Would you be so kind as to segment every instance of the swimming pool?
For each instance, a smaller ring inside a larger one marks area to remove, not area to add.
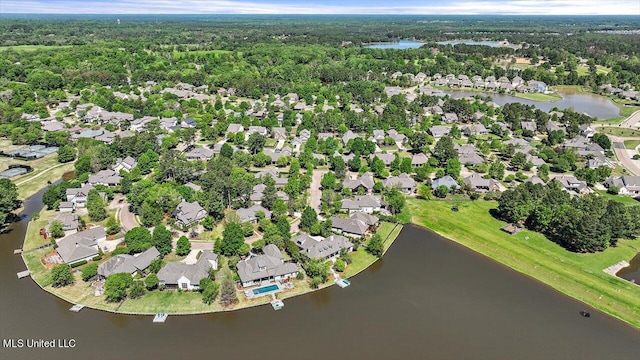
[[[265,293],[274,291],[279,290],[279,288],[276,284],[272,284],[274,285],[271,285],[255,289],[252,290],[253,294],[256,295],[260,295]]]

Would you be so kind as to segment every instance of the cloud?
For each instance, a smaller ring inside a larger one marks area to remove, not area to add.
[[[320,2],[307,0],[298,1],[274,0],[267,1],[201,0],[188,0],[184,1],[170,0],[83,0],[0,0],[0,13],[45,13],[68,14],[239,14],[423,14],[491,14],[520,15],[524,14],[547,15],[612,15],[617,14],[640,15],[640,1],[636,0],[486,0],[475,1],[467,0],[433,1],[399,1],[390,6],[388,1],[374,0],[365,5],[348,5],[335,1]]]

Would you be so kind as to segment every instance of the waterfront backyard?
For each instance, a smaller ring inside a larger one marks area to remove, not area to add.
[[[616,247],[610,248],[601,253],[583,254],[569,252],[540,234],[526,230],[510,235],[499,230],[505,223],[492,217],[488,211],[498,206],[496,202],[480,201],[432,201],[409,199],[408,203],[413,223],[426,227],[456,242],[538,280],[561,292],[640,328],[640,287],[622,279],[603,273],[604,269],[623,260],[630,261],[640,250],[640,242],[636,240],[621,240]],[[459,212],[450,211],[452,206],[458,206]]]

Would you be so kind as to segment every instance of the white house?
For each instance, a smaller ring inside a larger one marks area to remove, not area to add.
[[[158,273],[159,284],[169,289],[194,290],[198,290],[199,286],[200,280],[209,276],[210,269],[218,270],[218,255],[210,251],[203,251],[195,264],[187,264],[180,262],[168,262]]]

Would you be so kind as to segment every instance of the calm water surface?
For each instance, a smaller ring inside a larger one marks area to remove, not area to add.
[[[629,262],[631,265],[627,267],[620,270],[616,275],[630,281],[633,281],[640,286],[640,252]]]
[[[1,359],[289,359],[608,359],[637,359],[640,352],[640,331],[569,298],[548,287],[430,232],[414,226],[407,226],[383,260],[352,279],[352,285],[345,289],[334,287],[301,297],[285,300],[285,308],[277,312],[266,306],[229,313],[194,316],[170,316],[165,324],[153,324],[151,316],[124,316],[86,309],[79,313],[69,312],[69,304],[41,290],[29,279],[17,280],[16,272],[26,269],[21,259],[12,253],[22,242],[27,223],[27,217],[12,226],[9,233],[0,236],[0,338],[76,339],[75,349],[0,349]],[[31,200],[26,205],[26,214],[40,209],[41,200]],[[591,318],[583,318],[577,313],[585,308],[592,312]]]
[[[399,40],[398,42],[382,43],[378,43],[364,46],[365,48],[380,49],[408,49],[419,48],[424,44],[421,42],[413,40]]]
[[[566,92],[559,92],[563,99],[551,102],[544,102],[534,101],[517,97],[512,95],[459,90],[445,90],[444,92],[451,95],[454,98],[461,98],[479,95],[490,96],[496,104],[503,106],[508,103],[519,103],[527,105],[533,105],[537,108],[547,112],[556,107],[561,110],[568,108],[572,108],[575,112],[586,113],[593,117],[600,119],[605,119],[617,116],[620,114],[619,108],[608,98],[590,93]]]

